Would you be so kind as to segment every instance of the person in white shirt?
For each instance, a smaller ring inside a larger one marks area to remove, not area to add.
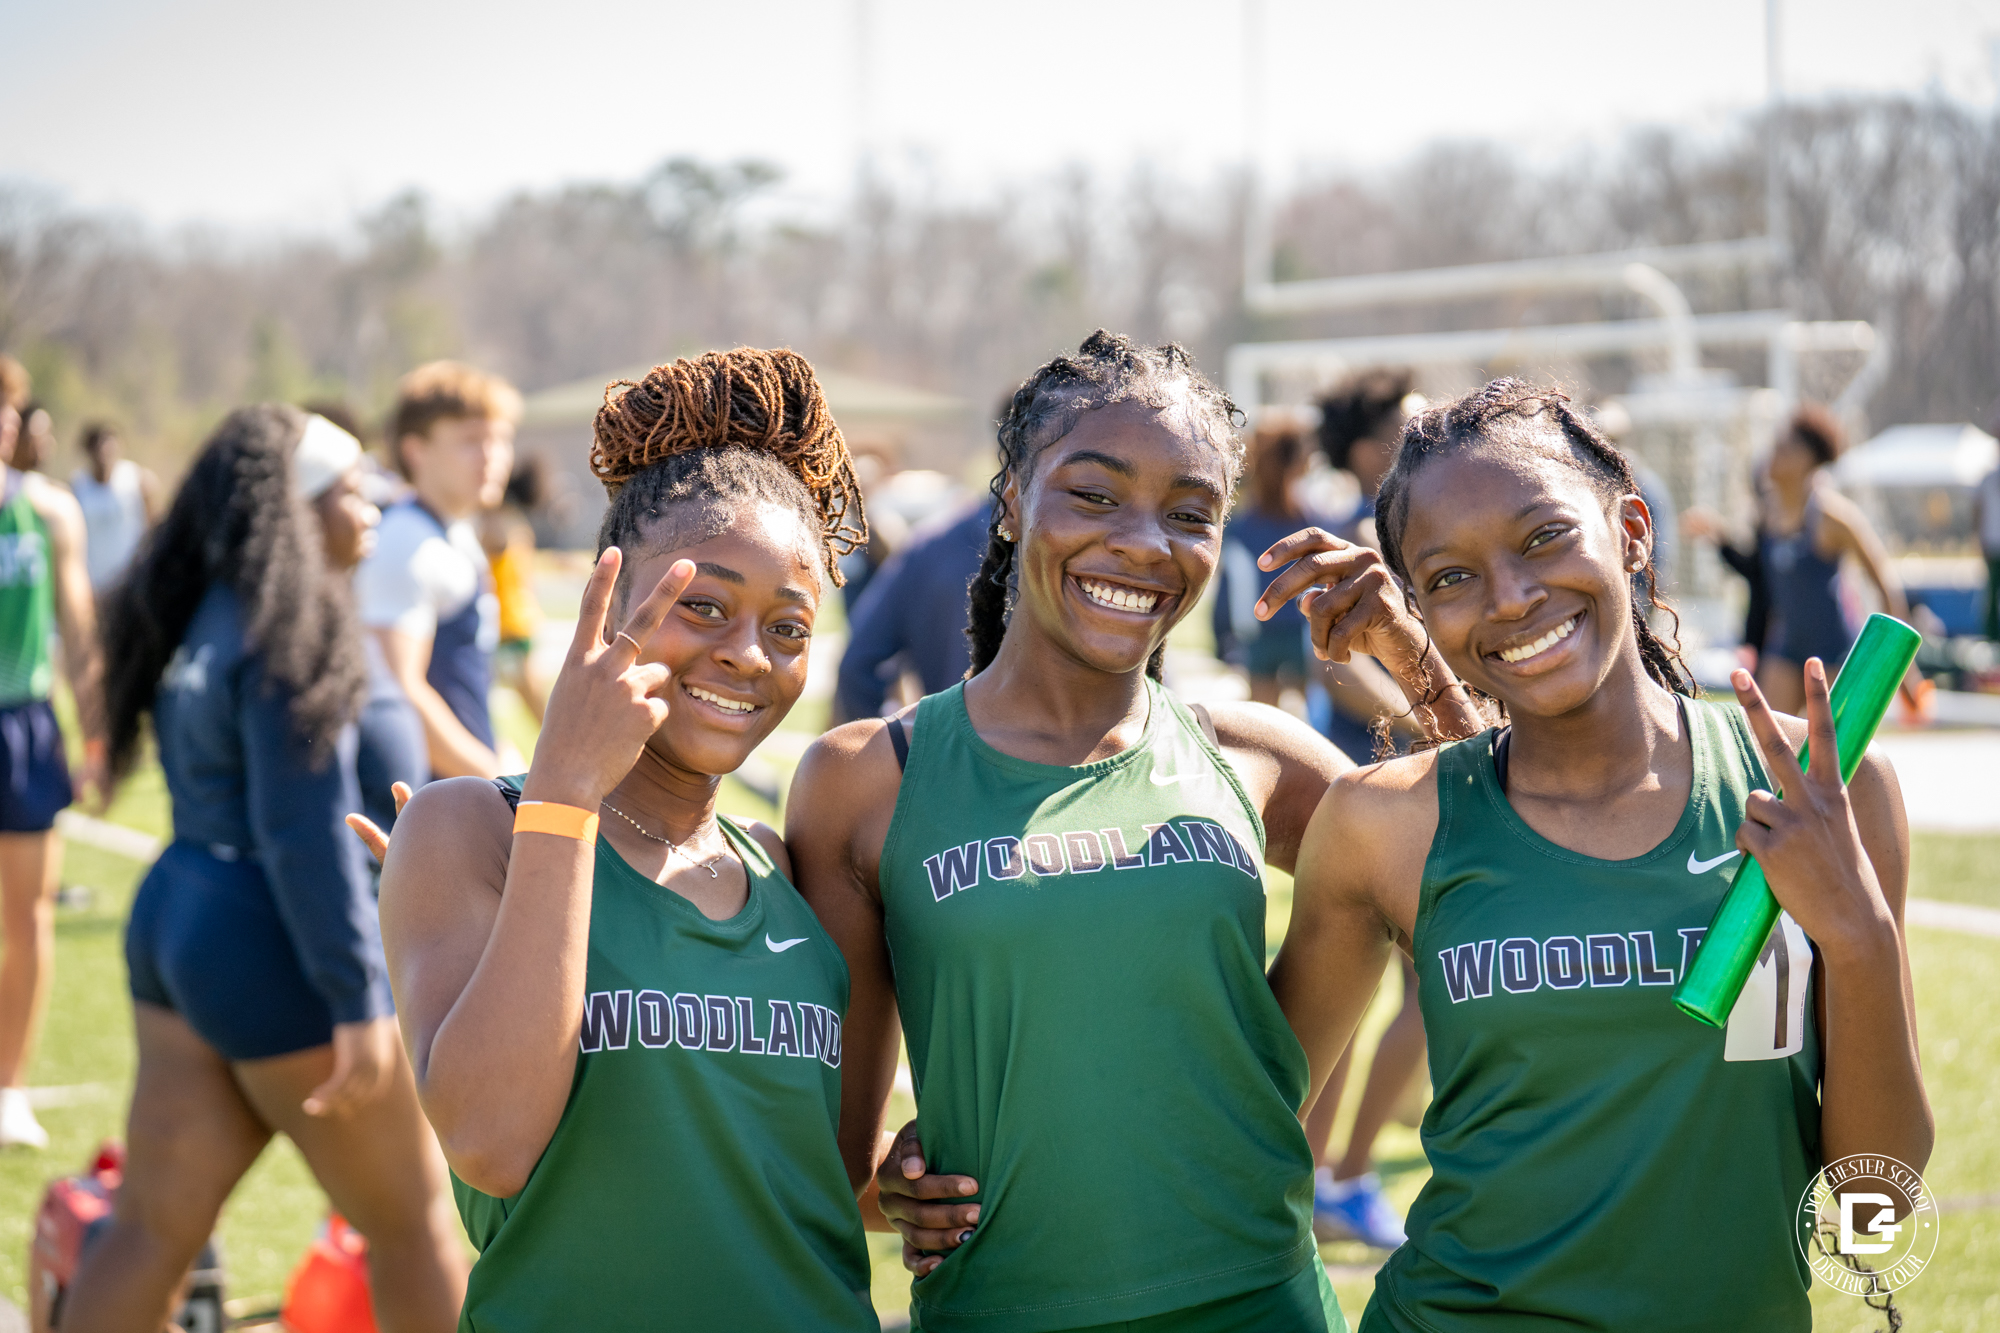
[[[122,443],[115,427],[102,421],[86,425],[81,442],[88,466],[77,470],[70,479],[70,488],[82,510],[86,529],[85,566],[93,592],[100,595],[122,577],[145,533],[162,512],[163,494],[159,478],[151,471],[122,456]]]
[[[405,376],[385,435],[392,462],[412,486],[408,498],[384,511],[376,550],[357,571],[356,590],[361,620],[380,650],[383,663],[422,722],[432,776],[497,776],[501,770],[487,701],[499,616],[488,560],[470,519],[499,502],[513,465],[513,431],[521,409],[519,394],[502,380],[456,363],[435,361]]]

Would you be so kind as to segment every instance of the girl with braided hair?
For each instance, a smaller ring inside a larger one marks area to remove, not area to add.
[[[866,529],[846,447],[809,364],[791,352],[738,349],[658,366],[639,381],[612,383],[597,418],[591,464],[611,496],[575,639],[548,702],[542,742],[525,776],[432,782],[398,820],[382,876],[383,936],[419,1092],[454,1174],[460,1213],[481,1256],[472,1270],[461,1328],[875,1330],[862,1225],[835,1139],[847,974],[839,952],[790,883],[787,850],[769,827],[717,814],[717,789],[799,700],[821,594]]]
[[[1652,588],[1652,516],[1624,459],[1560,393],[1505,379],[1411,419],[1379,498],[1382,550],[1454,673],[1503,709],[1504,723],[1462,742],[1340,775],[1326,795],[1300,850],[1293,919],[1270,979],[1319,1076],[1341,1049],[1317,1014],[1346,1012],[1349,974],[1374,971],[1393,943],[1414,955],[1435,1095],[1422,1131],[1433,1174],[1408,1215],[1408,1240],[1381,1269],[1361,1333],[1447,1333],[1529,1325],[1602,1330],[1809,1329],[1808,1274],[1797,1241],[1798,1203],[1820,1162],[1866,1151],[1921,1169],[1932,1145],[1901,928],[1909,845],[1894,773],[1879,755],[1865,759],[1850,788],[1841,783],[1823,662],[1804,663],[1807,720],[1774,715],[1747,671],[1733,675],[1740,709],[1699,700],[1673,644],[1653,633],[1633,587]],[[1742,853],[1758,858],[1785,913],[1723,1033],[1681,1015],[1670,1001]],[[1701,1236],[1699,1281],[1659,1255],[1660,1236]],[[1810,736],[1811,762],[1803,773],[1794,752]]]
[[[1312,1157],[1298,1119],[1309,1070],[1265,979],[1263,864],[1288,869],[1320,794],[1349,762],[1317,733],[1265,704],[1187,709],[1159,684],[1165,640],[1213,577],[1242,455],[1233,406],[1177,346],[1145,347],[1100,331],[1021,385],[998,432],[1002,458],[987,556],[971,592],[969,679],[891,719],[853,722],[822,737],[802,761],[788,803],[788,838],[803,890],[844,950],[855,985],[844,1041],[842,1143],[856,1188],[876,1178],[883,1212],[904,1236],[917,1327],[1028,1333],[1085,1328],[1345,1330],[1311,1237]],[[1320,653],[1369,650],[1415,681],[1443,672],[1375,553],[1310,530],[1285,539]],[[918,1118],[880,1153],[880,1126],[897,1061],[899,1018],[917,1088]],[[1382,970],[1347,975],[1351,1030]],[[1116,1206],[1115,1220],[1080,1213],[1076,1191],[1081,1179]],[[1432,701],[1453,723],[1476,725],[1462,695]]]

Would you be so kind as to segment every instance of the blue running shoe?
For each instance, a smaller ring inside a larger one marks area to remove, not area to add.
[[[1324,1170],[1315,1177],[1314,1232],[1320,1241],[1357,1240],[1376,1248],[1392,1250],[1404,1243],[1406,1236],[1400,1217],[1382,1194],[1379,1177],[1373,1172],[1348,1181],[1334,1182]]]

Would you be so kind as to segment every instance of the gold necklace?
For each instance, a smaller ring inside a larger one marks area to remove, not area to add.
[[[712,878],[720,877],[714,865],[728,850],[727,845],[706,861],[695,861],[684,849],[684,844],[677,844],[665,837],[651,832],[631,816],[605,800],[602,806],[627,822],[644,837],[667,846],[671,854],[678,854],[692,866],[706,869]],[[699,828],[685,842],[693,842],[700,834]]]

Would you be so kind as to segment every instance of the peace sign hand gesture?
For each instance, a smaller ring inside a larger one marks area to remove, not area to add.
[[[1895,921],[1859,832],[1846,783],[1841,778],[1839,750],[1824,664],[1815,657],[1804,665],[1808,759],[1804,768],[1750,672],[1737,669],[1731,680],[1779,795],[1761,790],[1749,794],[1736,845],[1761,864],[1773,895],[1819,948],[1859,952],[1895,935]]]
[[[623,554],[614,546],[602,554],[584,592],[575,637],[550,696],[535,759],[523,785],[523,799],[549,801],[593,811],[632,768],[645,744],[670,715],[666,692],[672,674],[663,663],[638,661],[642,649],[696,575],[694,561],[677,560],[609,642],[604,638],[607,617]]]
[[[1314,652],[1323,660],[1345,664],[1356,651],[1375,657],[1400,676],[1423,656],[1427,640],[1421,625],[1409,609],[1400,587],[1377,550],[1338,538],[1320,528],[1308,527],[1279,540],[1258,558],[1259,569],[1281,571],[1264,592],[1255,609],[1259,620],[1266,620],[1293,597],[1310,622]]]

